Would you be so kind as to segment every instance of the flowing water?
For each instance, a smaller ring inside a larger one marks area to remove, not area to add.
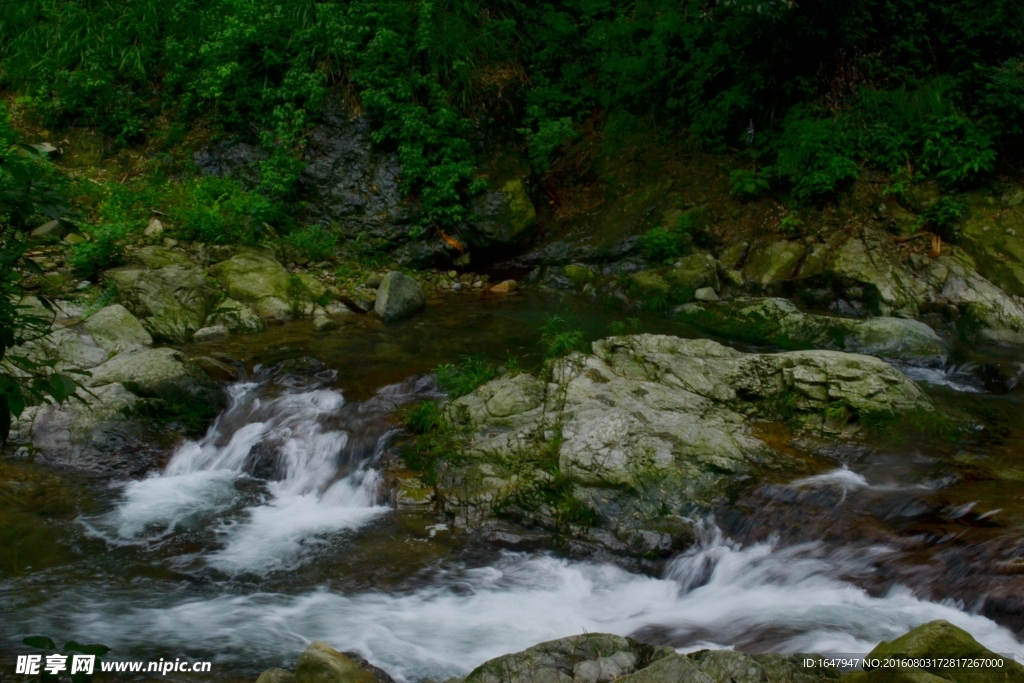
[[[389,328],[356,316],[338,332],[320,336],[300,322],[215,347],[255,363],[247,379],[229,387],[230,404],[201,440],[181,442],[161,470],[135,481],[81,483],[6,461],[0,514],[24,532],[0,565],[0,647],[13,653],[27,634],[105,643],[119,659],[193,658],[213,661],[221,675],[252,676],[270,665],[293,667],[296,655],[314,638],[362,654],[400,680],[464,674],[488,658],[584,630],[620,633],[688,650],[712,646],[756,651],[862,653],[922,622],[942,618],[962,626],[995,652],[1021,654],[1024,536],[1022,407],[1015,395],[990,395],[954,371],[918,377],[944,406],[968,412],[978,424],[978,437],[968,441],[890,439],[806,456],[806,469],[764,477],[703,523],[698,544],[667,562],[656,577],[632,573],[614,564],[552,553],[513,553],[479,545],[425,513],[394,511],[382,493],[380,459],[397,435],[396,409],[407,403],[439,396],[426,370],[472,351],[500,360],[510,351],[530,362],[542,320],[556,311],[597,337],[617,315],[551,296],[524,301],[498,300],[434,306],[413,322]],[[689,334],[666,317],[642,320],[644,331]],[[309,354],[326,365],[295,360]]]

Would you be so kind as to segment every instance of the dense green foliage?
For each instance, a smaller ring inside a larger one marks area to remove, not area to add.
[[[1012,0],[866,0],[783,2],[756,0],[552,0],[536,3],[517,0],[353,0],[346,2],[303,0],[281,5],[262,0],[177,0],[106,3],[89,0],[26,0],[0,5],[1,85],[26,95],[50,125],[90,123],[124,146],[199,123],[257,139],[270,154],[259,165],[259,189],[264,195],[287,198],[294,192],[305,134],[333,90],[370,114],[376,123],[375,141],[399,152],[405,190],[423,204],[424,225],[454,226],[468,216],[466,200],[482,186],[474,176],[482,135],[525,144],[534,170],[542,174],[585,127],[619,113],[641,116],[668,132],[688,132],[702,145],[741,154],[733,191],[751,197],[771,187],[802,202],[821,202],[855,178],[862,164],[933,177],[950,189],[974,183],[1003,163],[1021,162],[1024,141],[1024,4]]]
[[[16,133],[11,129],[6,107],[0,107],[0,443],[7,441],[12,416],[18,417],[26,406],[46,402],[60,403],[76,395],[79,385],[66,368],[58,371],[56,360],[26,350],[50,332],[54,314],[52,304],[43,297],[37,299],[42,307],[29,305],[25,300],[25,279],[42,271],[26,254],[28,243],[26,231],[44,217],[58,219],[65,209],[59,180],[43,157],[30,147],[21,144]]]

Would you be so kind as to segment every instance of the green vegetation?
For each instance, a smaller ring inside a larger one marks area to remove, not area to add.
[[[545,360],[551,360],[563,357],[574,352],[583,352],[587,350],[583,331],[571,327],[568,322],[556,315],[547,320],[541,329],[541,344]]]
[[[50,332],[54,316],[53,306],[44,296],[37,297],[43,310],[25,304],[25,282],[28,277],[43,272],[26,254],[29,245],[25,232],[43,218],[59,219],[65,211],[61,182],[45,160],[30,147],[23,145],[11,127],[6,111],[0,108],[0,443],[6,442],[10,431],[12,417],[19,417],[26,406],[47,402],[60,404],[76,395],[80,385],[73,376],[74,370],[57,371],[57,360],[26,352],[30,345]]]
[[[435,375],[439,386],[453,399],[465,395],[498,376],[499,372],[497,367],[486,361],[480,356],[475,355],[464,357],[457,365],[447,364],[439,365],[435,370]]]
[[[526,3],[519,0],[411,3],[397,0],[305,1],[283,5],[261,0],[176,0],[97,4],[66,0],[27,0],[0,5],[0,87],[12,92],[49,127],[94,126],[121,148],[144,145],[161,154],[186,140],[192,129],[237,135],[259,144],[266,154],[254,166],[256,195],[276,201],[263,205],[232,190],[193,188],[200,200],[183,231],[206,241],[252,240],[295,193],[307,133],[331,96],[342,97],[374,120],[374,141],[400,155],[402,189],[422,205],[422,222],[411,234],[458,225],[469,218],[468,200],[485,185],[477,175],[482,139],[523,146],[535,172],[544,175],[572,143],[606,124],[641,117],[666,133],[687,132],[695,142],[715,151],[734,150],[745,169],[731,173],[733,195],[751,199],[770,189],[804,203],[819,203],[842,191],[864,166],[935,179],[949,190],[980,182],[1000,166],[1018,167],[1024,156],[1024,6],[1014,0],[931,2],[924,0],[872,0],[791,2],[670,0]],[[225,226],[210,211],[211,202],[223,209]]]

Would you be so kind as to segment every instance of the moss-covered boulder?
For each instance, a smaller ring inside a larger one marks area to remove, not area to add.
[[[120,302],[138,319],[155,340],[176,343],[187,343],[195,331],[204,326],[206,320],[222,297],[220,290],[203,270],[193,265],[175,264],[153,269],[140,265],[131,265],[107,271],[103,274],[106,280],[116,286]]]
[[[1011,657],[989,651],[965,631],[943,620],[937,620],[922,625],[890,642],[883,641],[868,655],[868,659],[900,658],[931,660],[954,659],[988,660],[990,666],[942,666],[940,661],[934,662],[934,666],[919,668],[889,668],[881,667],[868,671],[853,673],[843,677],[843,683],[935,683],[939,681],[951,681],[955,683],[1024,683],[1024,667]],[[995,666],[1000,661],[1003,666]]]
[[[922,277],[929,285],[927,300],[934,306],[953,306],[961,313],[958,325],[961,334],[966,338],[1013,344],[1024,344],[1024,304],[1004,292],[979,274],[971,257],[963,249],[950,248],[939,258],[929,259],[919,256],[912,260],[917,266]]]
[[[766,286],[776,281],[790,278],[795,274],[806,251],[805,246],[799,242],[784,240],[777,240],[757,243],[752,246],[745,262],[743,273],[744,278],[755,283],[760,286]]]
[[[464,435],[436,470],[439,505],[459,523],[474,526],[500,514],[556,530],[568,525],[591,526],[596,523],[624,543],[637,544],[640,552],[669,549],[686,539],[690,528],[679,521],[717,505],[729,484],[758,465],[787,463],[787,459],[759,438],[749,419],[785,419],[794,430],[850,436],[863,420],[932,411],[930,403],[915,384],[891,366],[873,357],[829,351],[802,351],[773,354],[746,354],[708,340],[689,340],[657,335],[636,335],[595,341],[592,355],[577,354],[555,362],[544,379],[525,374],[499,378],[452,402],[446,414]]]
[[[182,352],[169,348],[157,348],[120,354],[92,370],[92,375],[85,382],[91,387],[101,387],[113,383],[121,384],[137,396],[162,400],[168,403],[183,406],[198,401],[216,410],[223,406],[223,395],[205,372],[186,360]]]
[[[372,674],[350,658],[319,641],[314,641],[299,657],[296,668],[295,677],[295,683],[377,683],[377,679]]]
[[[252,311],[249,307],[236,300],[229,297],[220,302],[212,312],[208,320],[208,324],[215,325],[222,325],[234,333],[252,333],[261,332],[266,329],[266,322]]]
[[[393,322],[411,316],[425,307],[425,297],[422,287],[415,279],[398,271],[393,271],[386,274],[377,290],[374,306],[375,313],[387,322]]]
[[[264,249],[243,248],[229,259],[213,266],[211,272],[226,291],[230,298],[248,305],[259,316],[264,319],[285,320],[290,318],[292,309],[290,303],[292,296],[288,272],[274,257],[272,253]]]
[[[837,280],[848,289],[857,286],[868,289],[864,301],[871,312],[880,315],[915,318],[919,310],[919,303],[924,297],[924,288],[906,269],[890,237],[879,231],[867,228],[851,233],[836,233],[826,243],[818,245],[815,251],[816,258],[809,261],[801,271],[801,277],[822,276],[826,279]]]
[[[710,254],[699,253],[685,257],[678,262],[675,267],[666,274],[666,279],[671,286],[673,302],[684,303],[692,300],[699,289],[710,288],[717,292],[720,288],[717,262]]]
[[[803,313],[789,300],[777,298],[740,298],[720,302],[687,304],[676,310],[679,319],[717,336],[760,345],[771,345],[791,350],[818,348],[860,353],[924,366],[943,366],[951,348],[930,327],[918,321],[889,317],[854,319]]]
[[[101,309],[84,321],[83,325],[99,346],[111,353],[118,353],[134,349],[151,346],[153,342],[151,335],[133,315],[124,307],[119,304],[112,304]]]
[[[961,245],[973,258],[981,275],[1008,293],[1017,296],[1024,296],[1024,205],[1019,200],[1024,194],[1024,190],[1016,188],[997,201],[992,197],[977,193],[968,194],[969,213],[963,223]]]

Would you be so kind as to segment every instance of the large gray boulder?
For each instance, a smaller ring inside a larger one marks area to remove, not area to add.
[[[397,321],[402,318],[408,317],[425,307],[425,297],[422,287],[415,279],[398,271],[391,271],[385,275],[377,291],[377,295],[374,307],[375,313],[387,322]]]
[[[677,309],[679,319],[717,336],[760,345],[773,345],[789,350],[817,348],[838,350],[875,356],[919,365],[943,366],[951,348],[930,327],[918,321],[891,317],[855,319],[804,313],[788,300],[779,298],[739,298],[720,302],[688,304]]]
[[[111,304],[101,309],[85,320],[83,325],[99,346],[111,353],[119,353],[130,350],[151,346],[153,342],[152,337],[135,316],[123,306],[119,304]]]
[[[677,541],[645,533],[654,529],[682,540],[690,530],[680,520],[717,505],[729,483],[758,465],[782,465],[789,460],[759,438],[750,419],[785,420],[795,431],[844,437],[855,435],[864,423],[934,410],[917,386],[887,363],[869,356],[818,350],[771,354],[746,354],[708,340],[686,340],[667,336],[639,335],[595,341],[592,355],[577,354],[553,363],[548,381],[525,374],[499,378],[452,402],[446,411],[453,422],[463,424],[468,436],[452,460],[438,468],[438,501],[457,522],[473,526],[500,514],[556,530],[574,518],[579,524],[594,523],[622,538],[665,550]],[[561,489],[552,497],[555,473]]]
[[[243,248],[229,259],[213,266],[211,272],[225,289],[229,298],[248,305],[260,317],[265,319],[286,320],[291,317],[292,310],[288,271],[275,259],[272,253],[266,250],[254,248]]]
[[[1024,306],[1019,299],[1010,296],[977,273],[973,259],[960,249],[950,247],[945,255],[933,260],[920,257],[913,261],[929,286],[928,301],[933,305],[954,305],[962,313],[958,325],[962,336],[1000,343],[1024,344]]]
[[[207,322],[211,325],[222,325],[234,333],[255,333],[265,331],[267,326],[265,321],[246,305],[229,297],[220,302],[210,316]]]
[[[210,404],[216,409],[222,406],[223,398],[217,386],[205,372],[186,360],[182,352],[169,348],[157,348],[120,354],[92,370],[92,375],[84,381],[90,387],[100,387],[110,384],[121,384],[138,397],[160,399],[172,404],[185,405],[196,400]]]
[[[176,343],[187,343],[194,332],[204,326],[206,319],[223,296],[215,284],[202,269],[190,264],[171,264],[153,270],[143,265],[131,265],[106,271],[103,277],[116,286],[121,303],[135,315],[155,340]]]

